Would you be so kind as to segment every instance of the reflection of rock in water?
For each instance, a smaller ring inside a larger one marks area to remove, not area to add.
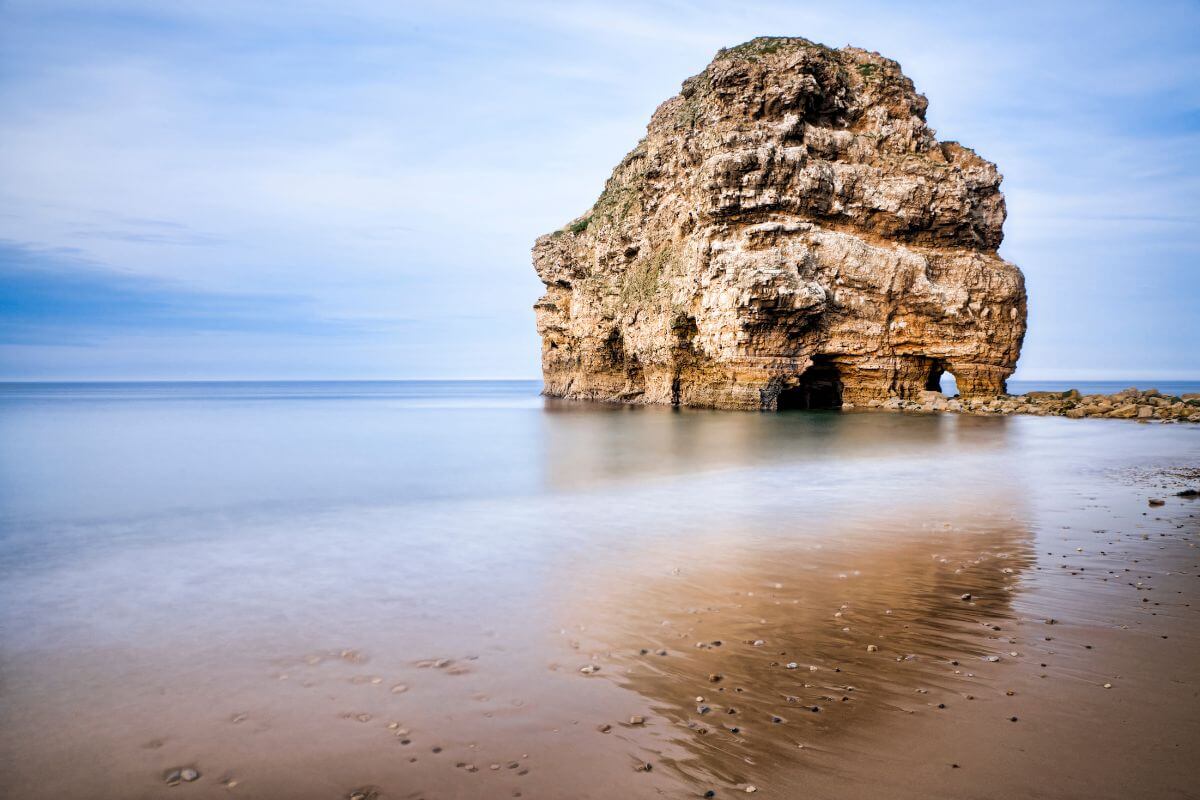
[[[626,687],[646,698],[666,722],[672,747],[646,744],[661,752],[660,761],[700,784],[737,785],[778,781],[776,774],[803,765],[807,769],[851,769],[845,750],[866,746],[873,725],[887,715],[938,708],[938,704],[957,701],[999,668],[989,657],[1011,660],[1008,626],[1017,578],[1034,563],[1030,531],[1007,516],[977,514],[968,508],[925,510],[920,505],[838,523],[812,515],[777,521],[777,535],[762,544],[759,530],[744,535],[760,544],[748,548],[701,536],[689,555],[644,553],[647,563],[678,563],[678,573],[633,585],[617,576],[598,576],[598,584],[628,586],[627,593],[588,595],[589,605],[574,611],[587,639],[579,644],[585,651],[611,654],[603,669]],[[836,748],[837,758],[824,762],[821,753]],[[819,525],[825,532],[815,537],[803,533]],[[996,498],[1009,513],[1019,505]]]
[[[1004,417],[940,416],[898,416],[868,413],[781,415],[745,415],[694,409],[676,409],[547,399],[542,439],[545,482],[551,487],[573,489],[637,475],[669,475],[698,470],[763,464],[776,465],[783,461],[812,460],[817,470],[841,459],[879,459],[883,457],[923,457],[936,448],[941,459],[1008,447],[1012,420]]]

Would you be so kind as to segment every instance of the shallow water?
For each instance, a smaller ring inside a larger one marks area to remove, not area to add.
[[[537,383],[10,385],[0,390],[0,794],[69,797],[345,797],[357,787],[377,787],[384,797],[587,797],[732,795],[752,785],[762,797],[796,797],[1188,796],[1200,775],[1200,633],[1195,602],[1199,503],[1172,494],[1200,481],[1200,427],[1105,420],[813,412],[758,414],[601,406],[539,399]],[[196,783],[168,788],[163,773],[190,764],[202,774]]]

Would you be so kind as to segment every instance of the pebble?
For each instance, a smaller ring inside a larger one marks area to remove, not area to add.
[[[629,724],[637,726],[644,725],[646,721],[644,717],[639,715],[632,715],[629,720]]]
[[[973,598],[971,593],[963,593],[960,597],[961,600],[965,601],[969,601]]]
[[[879,646],[871,644],[873,645],[868,645],[866,648],[867,652],[876,652],[878,651],[878,647]]]
[[[1103,683],[1103,688],[1107,689],[1111,689],[1113,684],[1109,683],[1105,683],[1104,685]]]
[[[175,768],[167,771],[164,776],[164,780],[168,786],[175,786],[182,782],[193,782],[199,779],[201,775],[195,768]]]
[[[597,730],[602,733],[609,733],[613,727],[609,724],[605,723],[598,726]]]
[[[582,667],[579,670],[581,673],[590,675],[600,671],[600,665],[589,664]]]

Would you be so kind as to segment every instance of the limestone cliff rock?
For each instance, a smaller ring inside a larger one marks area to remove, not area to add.
[[[561,230],[538,238],[533,263],[547,291],[535,306],[542,343],[545,391],[549,396],[744,409],[879,404],[891,398],[917,398],[950,370],[964,398],[998,395],[1014,368],[1025,330],[1026,302],[1022,273],[997,255],[1006,210],[996,167],[958,143],[937,141],[924,119],[927,102],[893,61],[854,47],[833,50],[800,38],[761,38],[719,53],[713,62],[654,112],[646,136],[617,166],[593,209]]]

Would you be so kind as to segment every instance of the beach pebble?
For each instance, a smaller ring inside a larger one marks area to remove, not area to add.
[[[188,767],[182,768],[174,768],[167,771],[164,775],[164,779],[168,786],[175,786],[182,782],[193,782],[199,779],[201,775],[196,769]]]
[[[1111,689],[1113,684],[1109,683],[1105,683],[1104,685],[1103,683],[1103,688],[1107,689]]]
[[[581,667],[579,671],[584,674],[590,675],[600,671],[600,665],[589,664]]]
[[[1165,504],[1164,500],[1157,498],[1151,498],[1147,501],[1149,506],[1154,507],[1162,506]]]
[[[972,594],[970,593],[963,593],[960,597],[960,599],[964,601],[968,601],[972,599]]]
[[[878,650],[878,646],[873,644],[866,646],[867,653],[868,652],[877,652]]]
[[[609,733],[613,727],[609,724],[605,723],[598,726],[597,730],[602,733]]]
[[[644,717],[639,715],[632,715],[629,720],[629,724],[636,726],[644,725],[646,721]]]

